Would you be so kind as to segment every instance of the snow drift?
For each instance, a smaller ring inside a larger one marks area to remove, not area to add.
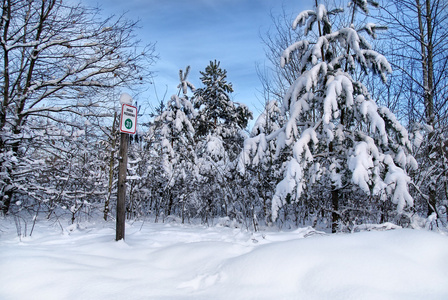
[[[448,299],[448,238],[444,235],[426,231],[402,229],[330,235],[306,228],[288,232],[271,232],[249,233],[237,228],[167,224],[141,223],[127,224],[126,241],[114,242],[114,224],[102,222],[64,226],[42,222],[38,223],[32,237],[18,237],[13,219],[2,219],[0,223],[0,249],[2,256],[0,263],[0,299],[164,299],[373,299]]]

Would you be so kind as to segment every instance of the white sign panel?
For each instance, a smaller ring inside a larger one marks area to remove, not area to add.
[[[135,134],[137,125],[137,108],[134,106],[127,104],[122,104],[122,109],[120,121],[120,132],[124,133]]]

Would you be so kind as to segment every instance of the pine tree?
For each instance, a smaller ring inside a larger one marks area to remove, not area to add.
[[[200,79],[205,87],[199,88],[195,91],[195,107],[199,109],[199,114],[196,120],[197,135],[201,136],[205,136],[213,132],[223,137],[232,136],[237,130],[244,129],[247,125],[251,115],[247,108],[243,105],[235,103],[231,100],[230,95],[233,91],[232,84],[227,82],[227,70],[220,68],[220,62],[215,61],[211,61],[204,71],[199,72],[202,76]]]
[[[232,184],[235,179],[233,170],[235,166],[234,162],[240,152],[243,142],[242,130],[246,127],[252,115],[248,108],[244,105],[233,102],[230,97],[230,93],[233,92],[232,84],[227,82],[227,71],[220,67],[220,63],[215,60],[208,65],[200,78],[204,86],[197,89],[194,95],[194,104],[198,111],[198,115],[195,119],[194,125],[196,134],[195,138],[199,172],[200,192],[200,198],[205,207],[203,214],[204,221],[208,222],[210,217],[217,215],[226,216],[238,214],[234,205],[236,198],[236,185]]]
[[[282,113],[286,120],[285,125],[270,136],[266,141],[276,140],[277,157],[288,147],[291,151],[283,170],[283,178],[277,185],[272,202],[272,214],[274,221],[278,217],[279,208],[288,203],[302,203],[306,200],[313,200],[314,209],[325,215],[331,212],[331,226],[334,233],[339,225],[358,218],[363,218],[369,215],[369,198],[391,199],[396,205],[399,212],[414,203],[407,187],[410,180],[406,172],[406,168],[415,166],[407,131],[387,108],[377,106],[362,83],[355,80],[352,76],[360,71],[367,72],[371,70],[379,74],[384,81],[391,69],[385,57],[373,50],[361,33],[374,34],[376,26],[370,23],[358,29],[353,26],[332,30],[331,16],[342,12],[341,8],[330,11],[322,4],[310,10],[300,13],[293,22],[293,27],[304,26],[307,38],[296,42],[284,51],[280,61],[283,66],[295,59],[294,63],[300,66],[302,73],[291,86],[284,97],[282,105]],[[259,147],[253,136],[254,143],[245,143],[249,148]],[[359,3],[355,2],[351,9],[359,8]]]
[[[156,147],[160,152],[162,173],[165,180],[164,186],[160,187],[163,191],[163,197],[166,201],[165,210],[165,215],[170,215],[175,205],[180,204],[182,199],[184,205],[183,195],[191,194],[187,191],[191,188],[193,178],[191,174],[195,167],[194,140],[195,130],[192,124],[193,119],[197,113],[190,100],[188,94],[189,89],[194,92],[195,88],[187,79],[190,68],[188,65],[185,72],[181,69],[179,73],[180,84],[178,85],[179,91],[177,95],[173,95],[160,115],[155,118],[150,135],[157,134],[158,145]]]
[[[250,136],[245,139],[243,150],[239,155],[237,168],[244,181],[244,185],[247,189],[245,197],[250,201],[250,204],[253,208],[254,222],[258,222],[264,220],[265,224],[271,223],[271,217],[270,207],[274,189],[280,178],[279,170],[282,162],[281,158],[276,158],[276,147],[275,143],[269,136],[274,133],[282,127],[283,119],[278,101],[273,100],[266,103],[264,111],[258,117],[252,129]]]

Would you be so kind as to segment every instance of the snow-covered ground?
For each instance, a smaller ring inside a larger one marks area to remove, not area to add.
[[[87,222],[76,226],[61,225],[43,221],[38,222],[32,236],[19,239],[14,221],[10,218],[0,220],[0,299],[58,299],[121,299],[329,299],[389,299],[439,299],[448,300],[448,236],[442,234],[420,230],[401,229],[330,235],[316,232],[309,228],[300,229],[289,232],[272,232],[268,231],[252,234],[240,229],[219,226],[209,227],[191,225],[142,223],[127,224],[125,241],[115,242],[114,222]]]

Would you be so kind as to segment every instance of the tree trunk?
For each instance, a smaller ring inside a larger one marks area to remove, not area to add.
[[[433,126],[435,117],[434,112],[434,99],[433,95],[434,85],[433,52],[433,40],[431,6],[431,0],[425,0],[425,7],[426,13],[424,13],[420,0],[415,0],[417,8],[421,52],[422,59],[421,60],[423,76],[424,99],[425,117],[426,124]],[[429,184],[429,189],[428,210],[427,215],[429,216],[436,211],[437,201],[436,188],[431,181]],[[430,156],[434,150],[430,144],[429,146],[427,155]],[[427,140],[432,141],[434,136],[434,132],[430,132]]]
[[[4,192],[3,193],[0,200],[1,202],[2,200],[3,204],[1,208],[4,215],[6,215],[9,211],[10,206],[11,202],[11,198],[13,197],[13,189],[11,188]]]
[[[340,215],[338,211],[339,209],[339,190],[335,187],[333,185],[331,193],[332,199],[332,233],[336,233],[338,228],[338,224],[340,220]]]
[[[434,88],[434,56],[433,34],[432,17],[431,10],[432,12],[431,4],[431,0],[426,0],[426,16],[427,46],[427,76],[427,89],[425,92],[425,104],[427,124],[434,126],[435,117],[434,106],[434,94],[433,96]]]
[[[166,216],[172,215],[171,214],[172,208],[174,202],[173,199],[173,195],[170,189],[168,192],[168,203],[165,214],[166,214]]]

